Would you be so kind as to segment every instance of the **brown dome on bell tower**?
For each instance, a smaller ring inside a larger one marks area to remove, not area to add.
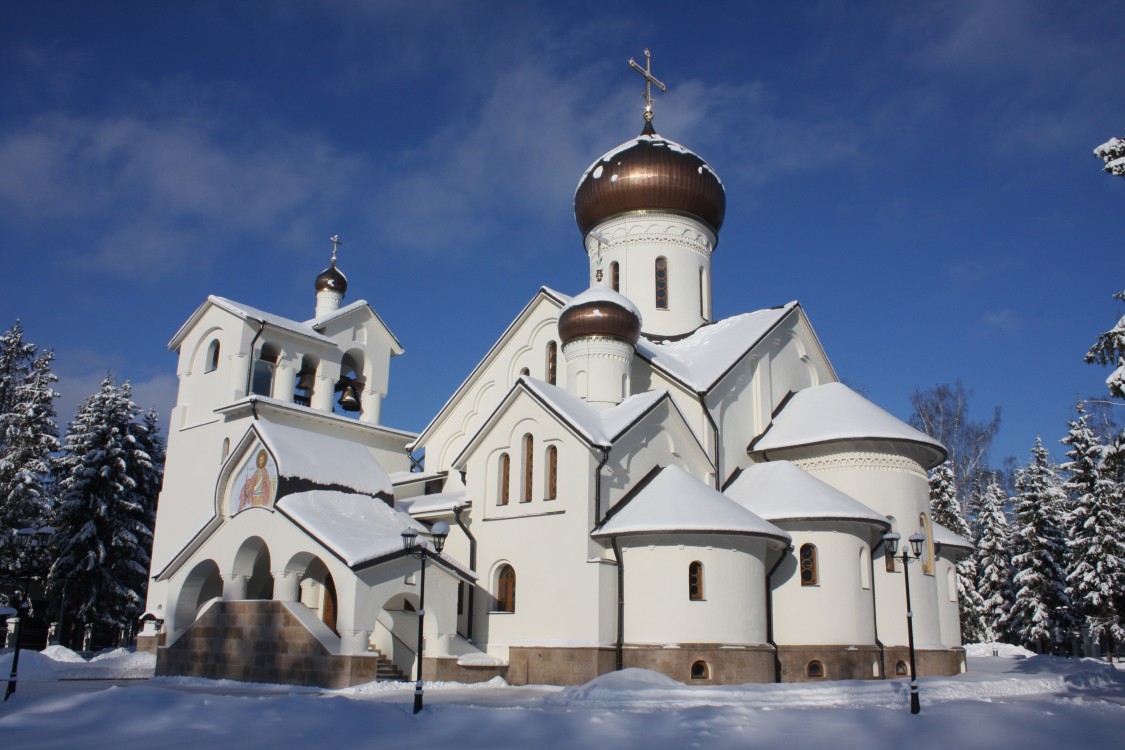
[[[575,193],[574,208],[576,222],[584,235],[605,218],[631,211],[670,211],[690,215],[702,221],[717,234],[725,217],[725,190],[715,171],[699,156],[677,143],[656,134],[649,119],[641,136],[618,147],[599,158],[583,174]]]

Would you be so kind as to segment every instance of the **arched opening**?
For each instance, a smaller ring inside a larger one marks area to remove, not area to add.
[[[905,661],[900,660],[896,662],[895,669],[895,676],[904,676],[908,675],[908,669]]]
[[[704,680],[709,679],[709,666],[704,660],[698,660],[691,665],[690,676],[691,680]]]
[[[315,388],[316,376],[320,363],[318,358],[312,355],[305,355],[302,359],[300,368],[297,374],[293,399],[296,404],[310,407]]]
[[[212,372],[217,370],[219,364],[220,350],[220,343],[218,339],[214,339],[209,344],[206,355],[205,372]]]
[[[245,540],[236,554],[232,571],[236,580],[240,577],[245,577],[245,589],[241,596],[237,596],[233,598],[262,600],[273,598],[273,581],[270,562],[270,552],[264,540],[255,536]]]
[[[534,475],[534,440],[531,434],[525,434],[523,441],[523,478],[521,498],[521,502],[529,502],[532,500],[534,487],[533,481]]]
[[[688,588],[690,601],[700,601],[704,600],[704,567],[701,561],[694,561],[689,564]]]
[[[887,552],[886,544],[884,543],[882,546],[886,572],[893,573],[896,571],[895,561],[894,557]],[[887,516],[891,524],[891,532],[897,532],[897,521],[894,516]]]
[[[510,496],[510,455],[506,452],[501,454],[498,465],[498,491],[497,504],[501,506],[505,506],[509,504]]]
[[[496,583],[496,607],[495,611],[500,612],[514,613],[516,600],[516,575],[513,567],[506,563],[498,567]]]
[[[817,660],[813,660],[808,663],[806,669],[806,676],[811,679],[822,679],[825,675],[823,664]]]
[[[558,462],[557,447],[553,445],[547,447],[546,456],[546,479],[544,496],[546,500],[553,500],[557,498],[558,484]]]
[[[549,341],[546,348],[545,377],[546,382],[553,385],[557,383],[557,360],[558,356],[557,343],[554,341]]]
[[[620,267],[618,262],[615,261],[610,263],[610,274],[611,288],[615,291],[620,292]]]
[[[662,256],[656,259],[655,264],[655,305],[657,310],[669,310],[668,277],[668,259]]]
[[[224,462],[228,456],[230,451],[230,438],[224,438],[222,445],[221,452],[220,463]]]
[[[177,597],[172,622],[168,624],[173,631],[180,631],[188,627],[195,621],[203,607],[212,600],[222,598],[223,584],[218,565],[213,560],[207,559],[197,564],[186,577]]]
[[[254,363],[252,373],[251,393],[271,398],[272,393],[274,373],[280,353],[280,349],[276,344],[266,343],[262,347],[257,358]]]
[[[799,551],[800,577],[802,586],[816,586],[819,582],[818,572],[817,551],[815,546],[811,544],[803,544]]]
[[[341,361],[340,369],[341,375],[335,386],[335,392],[340,394],[336,402],[336,411],[346,413],[362,413],[361,394],[366,383],[363,373],[363,353],[353,350],[345,354]]]
[[[924,574],[933,575],[935,571],[934,560],[933,532],[932,525],[929,518],[924,514],[920,514],[919,519],[919,523],[921,531],[925,537],[922,556],[922,570]]]
[[[412,675],[417,647],[417,597],[413,594],[401,593],[393,596],[384,603],[373,624],[369,643],[370,647],[387,658],[405,675]]]

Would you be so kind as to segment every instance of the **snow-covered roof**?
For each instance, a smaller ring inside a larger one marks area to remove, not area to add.
[[[435,471],[427,472],[401,471],[397,471],[387,474],[395,487],[402,485],[410,484],[444,478],[446,474],[442,472]]]
[[[301,419],[332,423],[334,428],[345,428],[351,431],[380,434],[397,439],[411,440],[417,437],[415,433],[379,424],[374,424],[362,421],[352,416],[319,410],[290,401],[254,394],[242,398],[216,408],[214,412],[224,415],[241,416],[240,412],[256,409],[260,412],[282,411],[300,415]]]
[[[629,427],[667,395],[667,390],[658,390],[640,393],[628,397],[619,404],[607,409],[599,409],[564,388],[522,375],[518,382],[546,406],[566,421],[583,437],[590,443],[602,447],[609,447]]]
[[[276,507],[352,567],[402,550],[401,532],[410,527],[423,534],[429,531],[406,513],[391,508],[381,500],[366,495],[325,490],[314,490],[288,495],[279,500]],[[419,536],[419,544],[423,544],[423,537]]]
[[[698,392],[706,392],[715,385],[740,358],[760,341],[787,315],[799,305],[794,301],[778,307],[746,313],[703,326],[683,339],[662,342],[641,338],[637,345],[637,352],[656,366]]]
[[[809,520],[847,520],[874,524],[889,529],[890,523],[886,517],[843,492],[814,477],[790,462],[781,460],[752,465],[742,471],[734,482],[725,490],[723,494],[770,522]]]
[[[360,443],[283,425],[260,421],[253,426],[277,461],[279,476],[303,479],[317,485],[346,488],[372,496],[389,495],[394,491],[390,479],[371,451]]]
[[[560,311],[560,318],[566,310],[586,304],[602,302],[616,305],[627,310],[636,316],[639,320],[643,320],[640,310],[633,302],[623,295],[615,291],[603,282],[599,282],[571,299]]]
[[[255,320],[308,337],[327,342],[332,341],[313,329],[310,325],[285,318],[281,316],[263,311],[257,308],[230,300],[219,296],[211,295],[208,300],[217,306],[241,318]]]
[[[451,512],[456,508],[467,504],[465,490],[452,492],[438,493],[407,498],[396,501],[396,506],[401,510],[408,513],[412,516],[417,516],[432,513]]]
[[[672,465],[662,469],[629,498],[616,508],[593,536],[602,537],[660,533],[712,533],[763,536],[786,543],[792,540],[787,533],[689,474],[677,466]]]
[[[939,463],[945,459],[947,453],[941,443],[890,414],[853,391],[842,383],[834,382],[803,389],[792,396],[760,437],[751,444],[750,449],[755,452],[766,452],[779,449],[841,441],[870,440],[883,440],[921,445],[930,455],[929,467]]]
[[[404,353],[404,349],[398,339],[370,304],[365,300],[358,300],[334,311],[308,321],[304,324],[319,331],[331,321],[350,315],[358,311],[366,310],[384,329],[393,342],[392,355],[398,355]]]
[[[964,538],[945,527],[935,522],[931,522],[934,537],[933,541],[936,546],[955,548],[970,553],[975,551],[975,545],[970,541]]]

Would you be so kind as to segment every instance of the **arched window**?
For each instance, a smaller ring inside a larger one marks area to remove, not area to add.
[[[886,546],[884,543],[883,549],[886,572],[893,573],[896,571],[895,558],[887,552]],[[897,522],[894,516],[888,516],[888,519],[891,523],[891,531],[893,532],[897,531]]]
[[[509,502],[510,470],[510,457],[508,453],[503,453],[500,457],[498,469],[498,499],[497,504],[501,506],[506,506]]]
[[[704,270],[701,266],[699,270],[699,313],[701,318],[706,319],[704,287]]]
[[[205,372],[210,372],[214,371],[218,368],[220,352],[220,342],[216,339],[211,341],[208,348],[206,357]]]
[[[305,406],[310,406],[314,392],[316,381],[316,376],[319,365],[319,359],[311,355],[305,355],[302,359],[301,366],[296,376],[294,395],[293,399],[295,403]]]
[[[547,447],[546,458],[546,476],[545,499],[549,500],[553,500],[557,498],[558,473],[558,466],[557,447],[553,445]]]
[[[220,462],[221,464],[226,459],[229,454],[230,448],[230,438],[224,438],[222,445],[222,450]]]
[[[515,611],[516,577],[514,570],[510,564],[503,564],[498,570],[496,595],[497,601],[497,611],[511,613]]]
[[[690,674],[692,680],[702,680],[709,679],[709,669],[708,664],[704,661],[700,660],[692,663]]]
[[[933,532],[932,525],[929,518],[924,514],[920,514],[919,519],[919,523],[921,530],[925,537],[923,546],[922,563],[922,570],[924,574],[933,575],[935,571],[934,562]]]
[[[694,601],[700,601],[704,600],[704,567],[702,563],[698,561],[693,561],[689,566],[689,600]]]
[[[258,359],[254,362],[251,389],[251,393],[268,397],[272,396],[273,375],[280,351],[274,344],[267,344],[262,347]]]
[[[546,381],[552,385],[556,384],[557,378],[557,344],[554,340],[547,343],[545,368],[546,374]]]
[[[816,547],[811,544],[806,544],[801,546],[799,553],[800,575],[802,586],[814,586],[818,584],[818,573],[817,554]]]
[[[860,584],[862,589],[870,589],[871,585],[871,570],[870,555],[869,548],[865,545],[861,545],[859,552],[859,576]]]
[[[610,267],[610,272],[611,288],[615,291],[620,291],[620,270],[618,262],[611,262]]]
[[[905,676],[908,674],[908,670],[907,666],[905,662],[901,660],[896,662],[895,669],[895,676]]]
[[[524,467],[524,478],[521,498],[521,502],[530,502],[533,496],[533,477],[534,473],[533,462],[534,441],[531,434],[524,435],[524,449],[523,453]]]
[[[823,664],[820,661],[814,660],[809,662],[806,668],[806,676],[811,679],[819,679],[825,676]]]
[[[662,256],[656,259],[655,266],[655,291],[656,309],[661,310],[665,310],[669,309],[668,280],[668,262],[666,258]]]
[[[529,368],[525,367],[521,369],[520,374],[522,376],[530,376],[530,372]]]

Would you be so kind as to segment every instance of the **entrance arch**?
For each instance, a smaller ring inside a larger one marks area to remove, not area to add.
[[[175,605],[169,625],[172,632],[184,630],[195,621],[204,605],[214,599],[222,597],[223,583],[219,568],[214,560],[206,559],[197,564],[186,577],[178,595],[175,600]]]
[[[271,571],[269,550],[264,540],[254,535],[243,542],[235,556],[232,571],[235,578],[242,577],[246,582],[244,593],[236,598],[247,599],[273,599],[273,577]]]

